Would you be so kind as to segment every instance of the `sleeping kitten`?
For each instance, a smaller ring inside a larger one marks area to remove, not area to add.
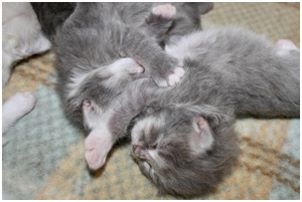
[[[122,92],[125,84],[139,77],[151,75],[160,86],[175,85],[184,73],[183,68],[177,67],[177,60],[166,55],[154,42],[161,43],[169,38],[169,32],[173,32],[173,37],[200,28],[200,15],[205,13],[212,9],[213,3],[175,3],[178,10],[177,14],[173,13],[173,18],[157,15],[155,11],[171,8],[177,10],[169,4],[149,3],[78,3],[76,9],[74,4],[70,3],[59,4],[53,3],[32,3],[45,32],[57,45],[56,51],[58,56],[59,86],[67,114],[75,120],[81,122],[83,113],[81,107],[84,100],[89,99],[103,108],[117,95]],[[124,64],[126,61],[126,67],[120,66]],[[87,127],[90,123],[84,123]]]
[[[81,121],[82,115],[81,105],[85,99],[92,100],[100,106],[102,110],[106,108],[110,101],[123,91],[125,84],[139,77],[151,77],[158,85],[163,87],[175,85],[180,79],[185,72],[177,63],[176,59],[167,55],[151,38],[146,36],[131,26],[124,24],[121,17],[112,4],[92,3],[78,3],[74,12],[66,21],[55,37],[57,58],[57,66],[59,77],[59,88],[65,107],[67,114],[76,121]],[[119,72],[118,68],[111,68],[122,58],[132,62],[129,67],[136,70],[134,72],[130,70]],[[118,76],[114,75],[118,72]],[[144,72],[141,71],[142,67]]]
[[[237,147],[234,133],[232,128],[234,119],[238,116],[277,117],[299,117],[300,107],[299,84],[299,50],[289,41],[283,40],[274,45],[262,37],[241,29],[222,28],[198,32],[185,36],[176,44],[166,48],[167,52],[180,60],[187,70],[182,80],[177,86],[166,89],[158,89],[152,81],[145,79],[133,81],[108,109],[97,116],[92,117],[91,114],[98,114],[94,105],[84,107],[90,118],[95,119],[97,123],[86,140],[86,152],[85,157],[90,168],[96,169],[104,165],[108,153],[116,141],[130,132],[132,139],[133,154],[138,163],[141,170],[161,191],[177,195],[186,196],[198,195],[217,184],[228,169],[237,155]],[[130,123],[134,117],[134,123]]]
[[[11,72],[16,62],[32,55],[46,51],[50,48],[51,44],[43,34],[35,14],[32,9],[29,3],[24,2],[22,3],[12,3],[7,2],[3,4],[2,39],[2,88],[8,82]],[[25,92],[21,93],[18,93],[10,98],[3,104],[2,119],[2,133],[5,133],[8,129],[11,126],[19,119],[34,108],[36,101],[34,95],[29,92]]]

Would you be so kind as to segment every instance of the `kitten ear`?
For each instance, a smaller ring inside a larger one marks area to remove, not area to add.
[[[203,153],[211,148],[214,141],[214,139],[212,133],[212,132],[208,123],[203,117],[200,116],[193,119],[193,125],[194,131],[191,138],[191,144],[193,151],[197,153],[198,154]]]

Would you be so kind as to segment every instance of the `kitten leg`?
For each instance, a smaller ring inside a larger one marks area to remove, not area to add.
[[[131,121],[135,116],[141,112],[148,100],[155,96],[153,93],[155,89],[157,89],[156,85],[151,80],[147,79],[139,79],[130,84],[124,92],[114,100],[108,109],[101,116],[100,121],[96,127],[92,130],[88,136],[85,141],[85,150],[86,148],[85,156],[87,163],[90,168],[94,170],[99,168],[103,166],[106,160],[107,155],[116,141],[121,138],[127,135],[127,130],[129,125]]]
[[[36,103],[36,99],[32,93],[28,92],[24,92],[22,93],[18,93],[16,94],[7,101],[4,104],[2,110],[3,108],[2,115],[2,133],[6,132],[8,128],[14,124],[15,122],[33,109]]]
[[[91,130],[89,134],[85,140],[85,158],[89,167],[93,170],[95,170],[103,166],[106,160],[106,157],[112,146],[113,145],[111,140],[110,133],[107,132],[105,121],[101,117],[102,112],[98,105],[94,101],[90,100],[84,100],[82,107],[83,113],[83,118],[84,126]]]
[[[83,117],[83,124],[87,129],[92,130],[94,129],[101,120],[100,119],[101,113],[101,109],[94,101],[90,100],[84,100],[82,105]]]
[[[146,19],[149,24],[152,22],[152,23],[156,23],[157,28],[160,29],[159,25],[164,26],[171,19],[176,15],[176,7],[171,4],[162,4],[164,5],[159,5],[153,8],[152,11],[151,15]],[[169,86],[173,86],[177,84],[181,79],[185,72],[183,68],[179,67],[176,67],[171,73],[168,77],[167,81]],[[168,28],[165,30],[168,31]]]

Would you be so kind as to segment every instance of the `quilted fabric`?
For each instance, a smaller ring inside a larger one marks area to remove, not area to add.
[[[3,101],[18,91],[33,91],[38,99],[37,105],[33,111],[22,119],[2,137],[7,143],[2,148],[2,172],[4,197],[14,199],[176,199],[169,195],[158,195],[155,187],[143,176],[130,156],[130,145],[126,142],[115,147],[111,154],[105,167],[96,173],[89,173],[84,158],[84,134],[67,120],[60,105],[61,104],[55,89],[56,77],[54,66],[55,55],[51,52],[40,56],[36,56],[21,63],[17,66],[8,84],[3,90]],[[217,187],[215,191],[195,199],[299,199],[300,191],[300,134],[299,119],[286,119],[258,120],[249,118],[236,121],[235,127],[239,137],[241,152],[238,162],[231,173]],[[256,32],[264,34],[273,41],[283,38],[291,39],[295,44],[299,45],[299,3],[215,3],[215,9],[202,18],[204,29],[214,26],[234,25],[243,26]]]

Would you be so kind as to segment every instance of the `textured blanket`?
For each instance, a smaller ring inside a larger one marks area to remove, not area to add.
[[[4,197],[15,199],[175,199],[169,195],[158,195],[156,188],[140,173],[138,167],[130,157],[130,145],[126,143],[117,146],[111,154],[105,167],[97,173],[89,173],[84,158],[84,134],[68,121],[64,115],[58,96],[55,90],[56,76],[54,65],[55,56],[52,51],[40,56],[36,56],[21,63],[17,66],[8,84],[3,90],[3,101],[18,91],[33,91],[38,99],[37,105],[32,112],[22,119],[3,136],[3,140],[8,142],[2,146],[2,173]],[[239,136],[241,152],[238,162],[231,173],[218,185],[216,190],[197,199],[299,199],[300,191],[300,134],[299,119],[284,119],[262,120],[249,118],[236,121],[235,128]],[[295,44],[299,45],[299,3],[216,3],[214,10],[202,18],[204,30],[212,26],[229,25],[239,25],[265,35],[273,41],[283,38],[291,39]]]

